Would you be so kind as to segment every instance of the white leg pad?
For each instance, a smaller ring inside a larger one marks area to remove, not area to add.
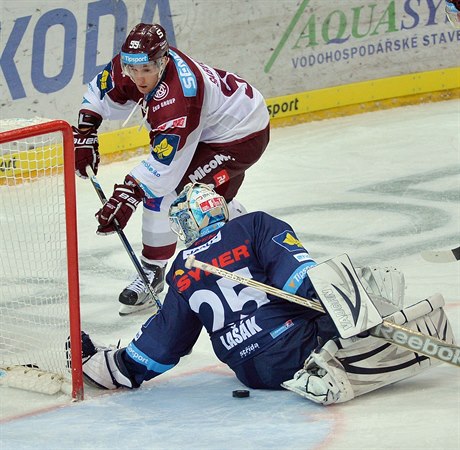
[[[306,360],[304,367],[295,374],[293,379],[282,383],[283,387],[315,402],[325,405],[347,401],[354,398],[354,392],[343,367],[334,356],[338,349],[335,340],[329,340],[321,349],[319,353],[313,352],[311,356]]]
[[[395,268],[391,267],[372,267],[370,266],[357,269],[357,273],[364,287],[374,302],[377,308],[382,315],[386,315],[390,313],[404,308],[405,281],[403,273]]]
[[[336,339],[328,341],[319,349],[314,351],[305,362],[304,368],[296,373],[293,379],[282,383],[283,387],[311,400],[324,405],[348,401],[353,398],[413,376],[440,362],[439,360],[427,357],[370,336],[362,338],[355,336],[347,339]],[[410,306],[395,314],[396,323],[405,324],[410,328],[441,339],[449,343],[454,343],[454,337],[447,317],[442,307],[444,303],[442,296],[436,295],[431,298]]]
[[[130,378],[126,375],[126,371],[119,357],[119,352],[123,351],[123,349],[120,350],[105,350],[99,351],[88,359],[83,366],[83,373],[86,381],[99,387],[111,390],[121,387],[134,388]]]

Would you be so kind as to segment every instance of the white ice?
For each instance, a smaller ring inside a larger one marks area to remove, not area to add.
[[[422,299],[436,292],[443,293],[447,304],[446,309],[456,335],[460,340],[460,263],[435,264],[422,260],[420,252],[429,249],[448,249],[460,245],[460,106],[457,100],[407,107],[309,123],[273,130],[269,147],[259,162],[249,170],[238,198],[250,210],[262,209],[291,223],[312,255],[319,261],[346,252],[356,264],[390,265],[400,268],[407,278],[406,303]],[[71,404],[66,397],[48,397],[7,388],[0,389],[0,449],[11,449],[279,449],[460,449],[460,371],[446,363],[413,378],[356,399],[346,404],[322,407],[286,391],[251,391],[250,399],[232,399],[231,390],[243,387],[226,367],[214,357],[207,336],[203,334],[191,355],[183,359],[176,368],[142,386],[139,390],[105,393],[87,388],[85,402]],[[117,236],[96,237],[94,213],[99,207],[99,201],[89,182],[77,179],[82,327],[100,342],[127,344],[148,315],[118,317],[118,294],[130,280],[134,270]],[[137,161],[132,160],[102,165],[98,177],[107,195]],[[125,231],[136,251],[140,250],[140,214],[138,210]]]

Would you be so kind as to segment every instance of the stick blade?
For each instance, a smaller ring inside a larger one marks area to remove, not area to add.
[[[428,262],[439,263],[445,263],[457,261],[460,259],[460,247],[450,250],[439,250],[425,251],[421,253],[422,258]]]

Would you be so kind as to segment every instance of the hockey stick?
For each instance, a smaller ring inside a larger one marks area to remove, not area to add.
[[[451,344],[431,336],[429,336],[403,326],[384,320],[381,324],[376,326],[368,330],[369,334],[376,337],[414,352],[460,367],[460,347]],[[187,258],[185,265],[188,268],[197,268],[207,272],[265,292],[295,303],[321,312],[325,312],[324,308],[319,303],[262,283],[256,281],[225,270],[215,266],[199,261],[198,262],[193,255]]]
[[[123,231],[115,219],[114,226],[116,231],[126,251],[132,262],[135,267],[138,274],[146,286],[149,292],[150,297],[154,300],[159,312],[161,308],[161,304],[157,295],[153,291],[147,276],[144,271],[141,264],[135,254],[132,248]],[[95,175],[91,167],[87,165],[86,169],[92,184],[100,200],[103,205],[107,202],[107,199],[100,184]]]
[[[422,258],[429,262],[440,263],[444,263],[456,261],[460,260],[460,246],[449,250],[439,250],[425,251],[421,253]]]

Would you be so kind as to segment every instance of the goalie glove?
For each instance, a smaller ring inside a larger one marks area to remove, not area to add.
[[[116,223],[122,230],[125,226],[141,201],[144,197],[144,192],[130,175],[127,175],[123,184],[115,184],[112,196],[96,214],[96,217],[100,225],[97,230],[97,234],[104,235],[111,234],[116,231]]]
[[[102,121],[101,117],[90,114],[80,111],[78,128],[73,126],[72,128],[73,132],[75,153],[75,169],[76,175],[84,179],[89,178],[85,167],[90,166],[94,173],[97,174],[99,162],[100,162],[99,147],[97,129],[100,125]]]

